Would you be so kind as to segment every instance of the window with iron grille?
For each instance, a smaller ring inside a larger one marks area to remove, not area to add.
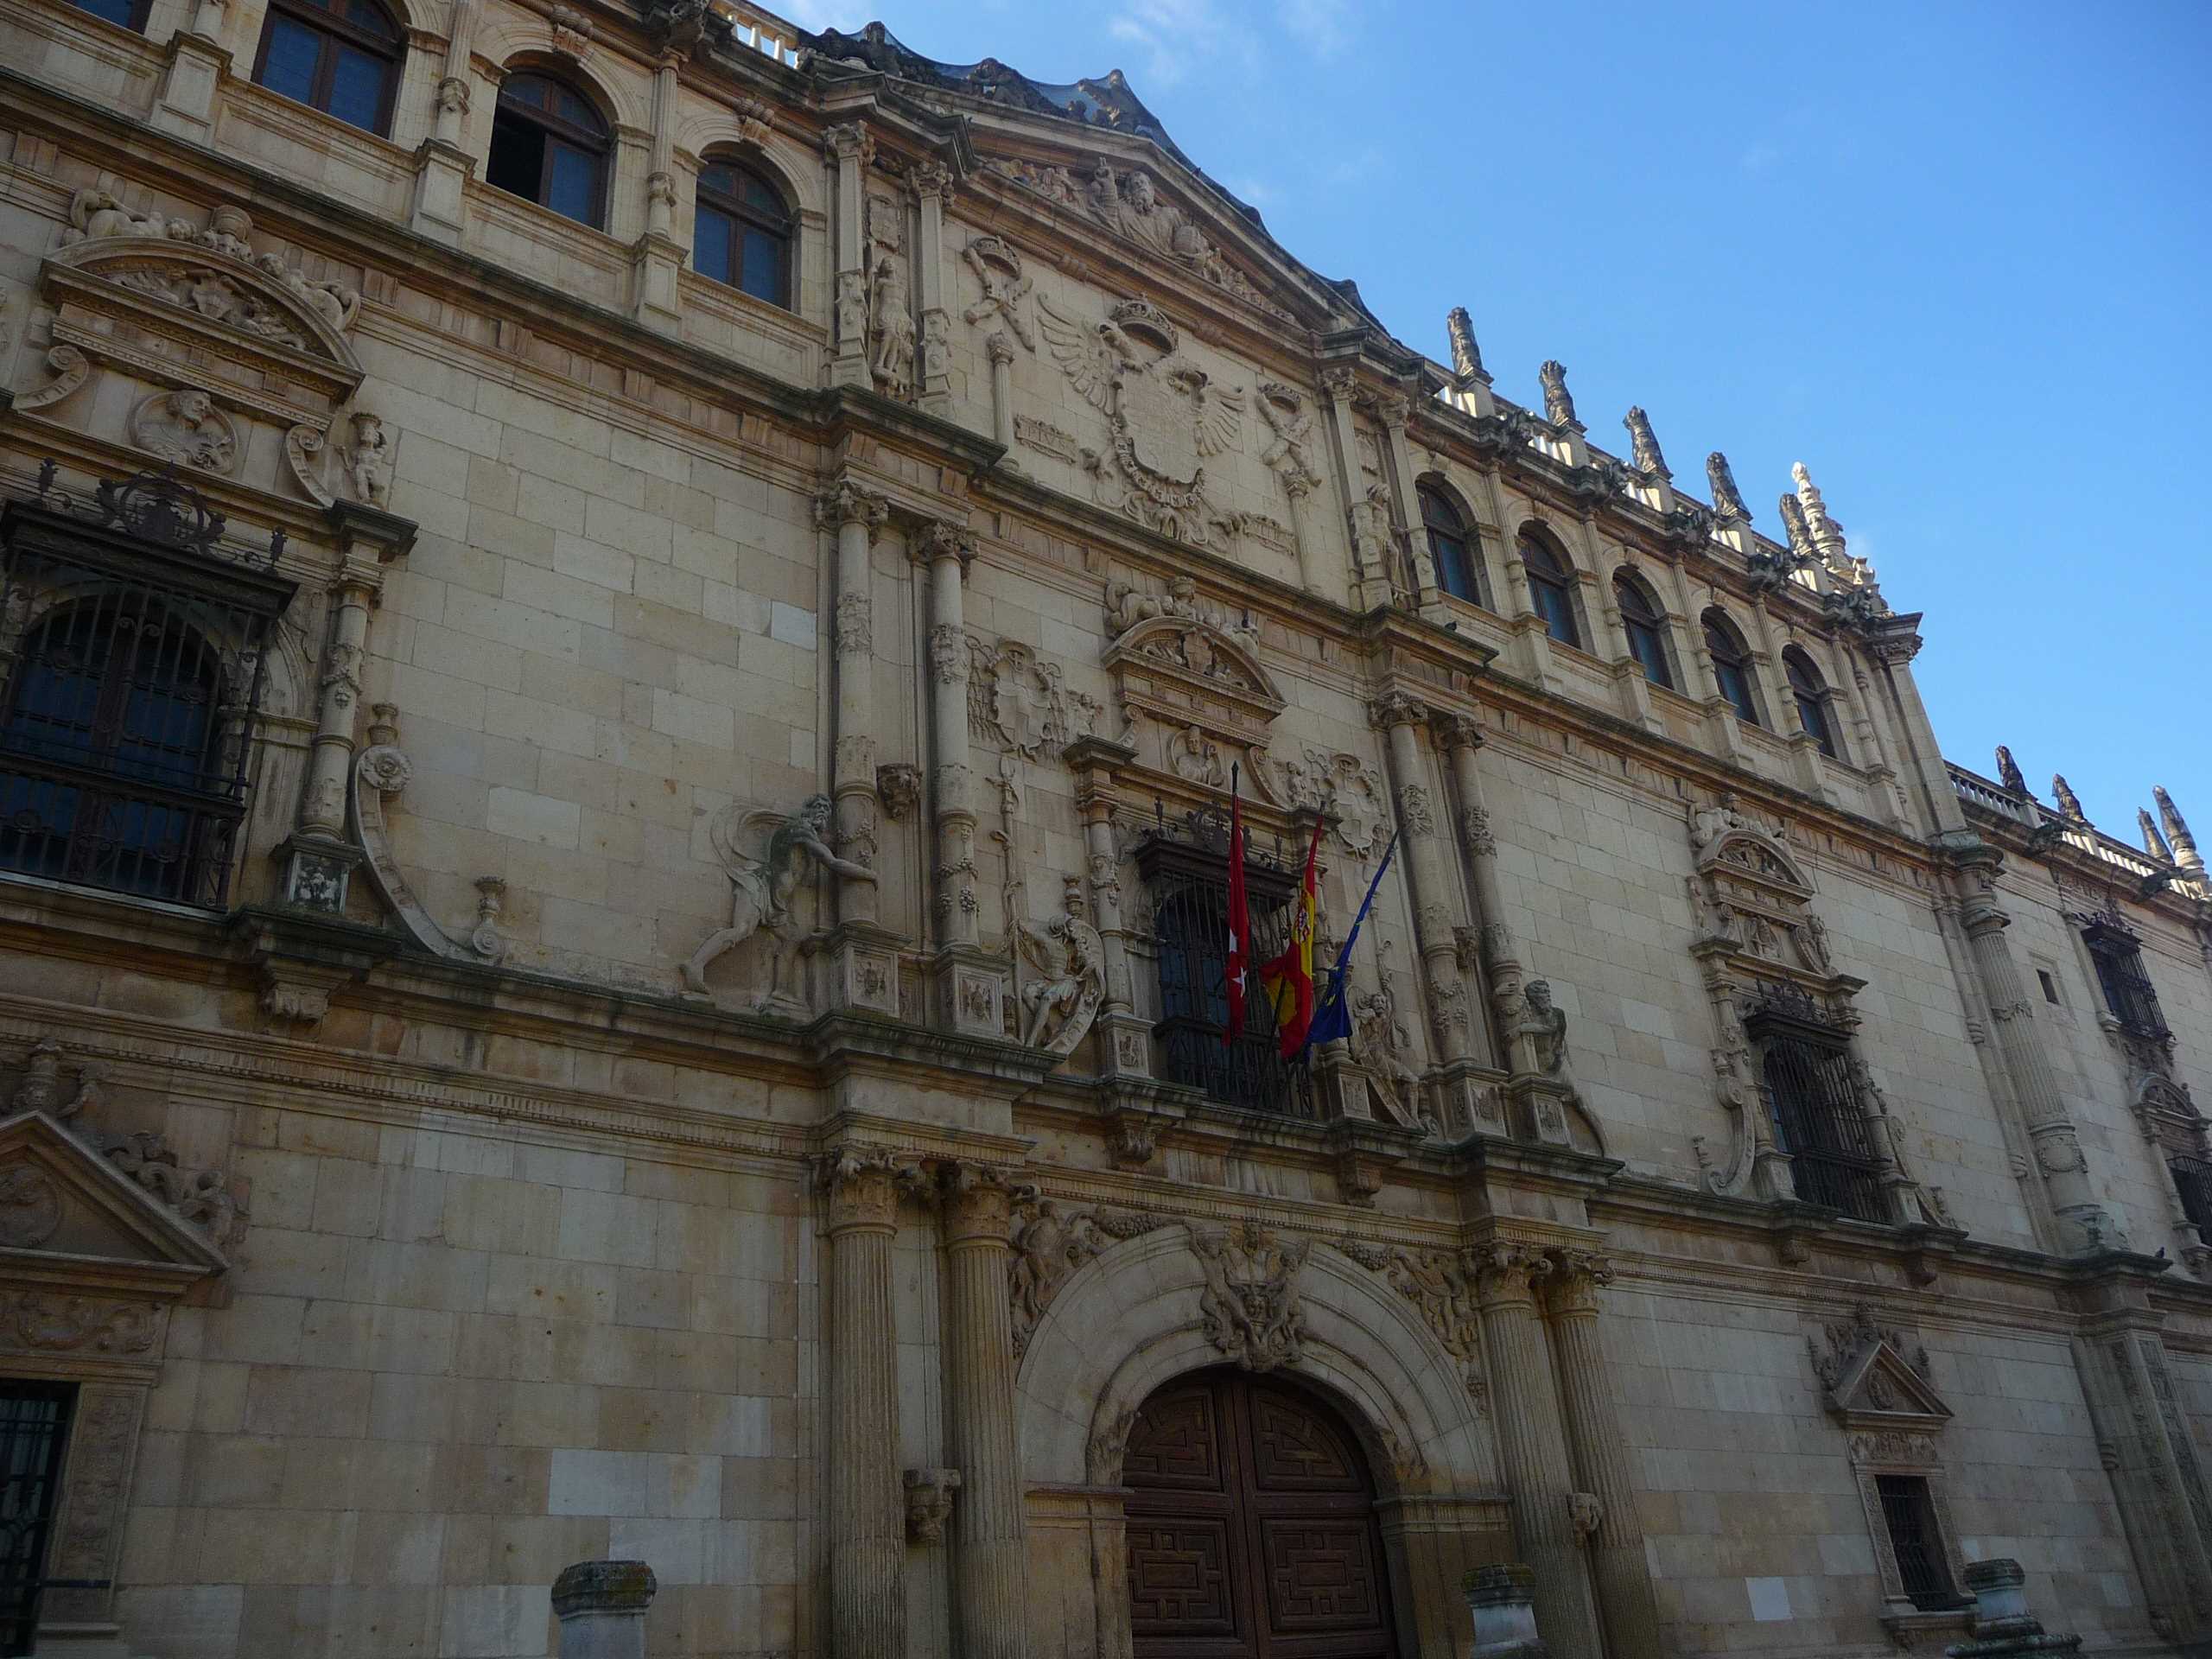
[[[1136,859],[1150,894],[1162,1016],[1154,1030],[1166,1079],[1198,1088],[1225,1105],[1306,1118],[1314,1115],[1310,1078],[1305,1067],[1284,1062],[1277,1052],[1273,1009],[1260,987],[1257,967],[1281,951],[1287,939],[1295,882],[1281,867],[1247,861],[1247,895],[1255,939],[1243,1031],[1234,1043],[1224,1041],[1227,1027],[1227,855],[1222,849],[1153,835],[1140,845]]]
[[[1865,1220],[1886,1223],[1893,1219],[1881,1178],[1883,1164],[1851,1075],[1847,1034],[1823,1019],[1808,998],[1777,991],[1753,1006],[1745,1026],[1761,1050],[1761,1086],[1778,1148],[1792,1160],[1792,1175],[1797,1198]]]
[[[46,1545],[55,1506],[63,1448],[75,1385],[0,1379],[0,1656],[28,1655],[32,1651]]]
[[[2093,919],[2082,931],[2107,1007],[2127,1034],[2163,1040],[2169,1033],[2154,988],[2145,966],[2139,941],[2133,932],[2113,920]]]
[[[217,545],[223,522],[182,485],[151,474],[102,491],[91,515],[41,501],[10,503],[0,517],[0,869],[195,906],[222,906],[244,817],[255,719],[264,686],[266,648],[295,586],[267,569],[226,558]]]
[[[1930,1611],[1957,1607],[1964,1600],[1952,1583],[1939,1522],[1926,1477],[1883,1474],[1876,1478],[1884,1519],[1905,1593],[1919,1611]]]
[[[2179,1194],[2185,1215],[2202,1242],[2212,1245],[2212,1161],[2185,1153],[2170,1153],[2167,1164]]]

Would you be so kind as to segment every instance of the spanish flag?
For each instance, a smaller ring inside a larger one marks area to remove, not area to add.
[[[1286,1061],[1298,1058],[1304,1049],[1314,1006],[1313,957],[1316,916],[1316,859],[1325,822],[1318,816],[1305,867],[1301,893],[1293,912],[1289,942],[1282,953],[1262,967],[1261,976],[1274,1007],[1278,1052]]]

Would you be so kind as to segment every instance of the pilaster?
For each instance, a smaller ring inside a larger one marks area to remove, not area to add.
[[[1397,826],[1405,856],[1433,1051],[1450,1077],[1463,1078],[1472,1048],[1472,1018],[1456,944],[1463,922],[1446,896],[1450,889],[1429,779],[1430,767],[1422,737],[1430,711],[1413,696],[1394,688],[1376,699],[1370,718],[1385,731]],[[1457,1134],[1474,1126],[1473,1102],[1447,1082],[1446,1090],[1454,1096],[1445,1120]]]
[[[869,387],[874,384],[868,357],[868,290],[863,173],[873,153],[873,140],[863,124],[858,121],[830,128],[823,137],[824,152],[834,175],[833,257],[836,332],[829,380],[832,386]]]

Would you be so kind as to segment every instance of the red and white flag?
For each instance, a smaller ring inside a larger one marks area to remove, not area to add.
[[[1251,933],[1246,888],[1244,832],[1241,818],[1241,792],[1234,769],[1232,775],[1232,810],[1229,847],[1228,927],[1229,936],[1226,962],[1226,987],[1228,1016],[1224,1042],[1232,1044],[1243,1030],[1248,964],[1251,949]]]

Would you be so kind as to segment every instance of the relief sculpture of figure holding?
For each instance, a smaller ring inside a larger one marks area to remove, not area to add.
[[[721,957],[765,929],[775,938],[769,985],[760,1003],[765,1007],[785,999],[781,981],[791,919],[790,903],[808,857],[847,879],[874,883],[878,879],[872,869],[839,856],[827,842],[834,806],[829,795],[810,796],[794,815],[725,808],[710,831],[733,883],[732,921],[706,939],[681,969],[683,984],[692,995],[708,995],[704,969]],[[771,824],[764,857],[753,858],[735,843],[763,822]]]

